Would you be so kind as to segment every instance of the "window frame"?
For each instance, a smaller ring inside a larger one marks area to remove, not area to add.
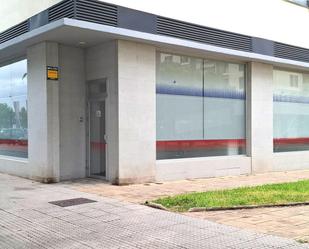
[[[289,73],[302,74],[302,75],[306,74],[309,75],[309,69],[308,71],[299,69],[285,67],[275,66],[273,68],[273,74],[275,70],[276,71],[279,71]],[[273,154],[275,155],[285,153],[308,153],[309,151],[308,149],[296,150],[279,151],[275,151],[274,138],[275,140],[274,133],[275,135],[274,126],[273,129]],[[274,105],[275,101],[273,99],[273,106],[272,104],[273,110],[273,125],[274,123]],[[274,95],[274,90],[273,88],[273,97]],[[273,83],[274,85],[274,82]],[[301,140],[301,137],[300,138]]]
[[[16,57],[0,62],[0,68],[5,67],[18,62],[21,61],[25,60],[26,61],[27,75],[28,77],[28,59],[26,54],[23,54],[23,55]],[[28,135],[27,138],[27,157],[19,157],[15,156],[5,155],[0,154],[0,160],[10,160],[18,162],[28,162],[29,160],[29,137]],[[28,134],[29,136],[29,124],[28,111],[28,107],[27,110],[27,126]],[[28,89],[28,85],[29,83],[27,78],[27,102],[28,100],[29,94]]]
[[[179,160],[192,160],[200,158],[205,160],[213,158],[217,158],[244,157],[251,157],[251,139],[249,130],[250,121],[247,121],[251,114],[250,107],[250,93],[249,91],[250,87],[249,76],[250,74],[249,69],[250,67],[248,61],[238,59],[221,57],[222,56],[199,56],[193,53],[183,53],[178,51],[165,49],[159,49],[157,48],[155,52],[158,53],[163,53],[183,57],[189,57],[197,59],[201,59],[203,62],[203,76],[204,74],[204,62],[207,60],[211,60],[228,63],[237,64],[242,64],[244,67],[244,89],[245,97],[244,102],[245,106],[244,113],[245,117],[244,122],[244,138],[246,142],[245,147],[245,153],[243,154],[228,155],[216,156],[212,156],[190,157],[172,158],[158,159],[156,152],[156,162]],[[156,78],[157,76],[157,67],[156,69]],[[157,66],[157,60],[156,62],[156,68]],[[156,79],[156,85],[157,83],[157,77]],[[158,141],[156,136],[156,142]]]

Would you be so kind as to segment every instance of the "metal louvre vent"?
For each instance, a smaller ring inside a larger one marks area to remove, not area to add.
[[[251,38],[252,37],[234,33],[201,26],[180,21],[162,17],[157,17],[157,33],[159,34],[196,41],[213,45],[227,48],[245,51],[250,52],[252,51]]]
[[[50,22],[61,19],[62,18],[73,18],[74,16],[74,0],[65,0],[67,1],[63,1],[55,5],[48,9],[48,22]]]
[[[102,24],[113,26],[117,26],[117,16],[118,9],[117,11],[117,6],[93,0],[77,0],[76,3],[76,19]]]
[[[28,20],[25,21],[1,33],[0,34],[0,44],[12,39],[23,34],[28,32],[29,30],[29,25]]]
[[[277,42],[275,42],[274,45],[274,56],[276,57],[293,60],[307,62],[309,62],[309,49],[299,47],[285,44]]]

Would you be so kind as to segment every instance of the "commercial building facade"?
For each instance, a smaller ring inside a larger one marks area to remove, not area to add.
[[[302,169],[309,169],[309,49],[272,40],[208,27],[94,0],[63,0],[0,33],[0,171],[22,176],[45,182],[52,182],[90,176],[104,178],[113,183],[121,184],[256,173],[263,172]]]

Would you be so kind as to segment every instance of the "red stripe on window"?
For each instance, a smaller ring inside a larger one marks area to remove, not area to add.
[[[164,141],[157,141],[157,149],[160,150],[177,150],[182,149],[180,150],[200,149],[211,149],[216,148],[237,147],[244,147],[245,145],[246,140],[244,139],[217,139],[215,140],[186,140]]]
[[[309,138],[307,137],[303,137],[305,138],[275,138],[273,141],[275,146],[276,145],[283,145],[300,144],[309,144]]]
[[[21,146],[28,146],[28,140],[15,140],[11,139],[13,140],[9,139],[0,139],[0,145],[6,145]]]

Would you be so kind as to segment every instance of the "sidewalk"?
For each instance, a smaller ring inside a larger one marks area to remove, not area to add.
[[[224,177],[217,178],[197,179],[177,181],[158,183],[140,184],[124,186],[117,186],[111,185],[105,182],[93,179],[84,179],[71,182],[67,182],[76,190],[108,197],[112,197],[117,199],[135,203],[143,203],[147,200],[153,200],[165,196],[170,196],[184,193],[195,192],[202,192],[206,191],[233,188],[244,186],[252,186],[273,183],[290,182],[305,179],[309,179],[309,170],[304,170],[300,171],[276,172],[252,175],[248,175]]]
[[[210,212],[205,212],[185,213],[189,216],[208,220],[244,229],[249,229],[257,232],[261,232],[293,239],[303,241],[309,241],[309,206],[299,206],[295,207],[273,208],[263,208],[247,210],[222,211]]]
[[[99,181],[88,179],[78,181],[73,183],[74,189],[103,196],[107,196],[134,203],[143,203],[147,200],[153,200],[159,197],[191,192],[197,192],[246,186],[262,185],[268,183],[275,183],[295,181],[303,179],[309,179],[309,170],[303,171],[278,172],[244,176],[227,177],[203,179],[168,182],[161,184],[154,183],[125,186],[115,186]],[[309,205],[302,207],[266,208],[247,210],[189,213],[185,214],[193,217],[210,220],[223,224],[234,226],[240,228],[281,236],[298,240],[309,240]]]
[[[184,249],[188,248],[217,249],[227,248],[231,249],[252,248],[309,248],[309,246],[300,244],[289,239],[257,233],[186,216],[154,209],[144,206],[120,201],[115,199],[84,193],[74,190],[68,185],[58,184],[46,185],[11,176],[0,174],[0,249],[27,248],[36,249],[43,248],[68,249],[75,249],[93,248],[97,249],[122,248],[128,249],[132,248],[171,248]],[[73,198],[87,198],[96,202],[65,207],[57,206],[48,202]]]

